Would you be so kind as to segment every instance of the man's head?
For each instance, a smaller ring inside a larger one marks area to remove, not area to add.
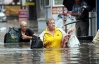
[[[21,21],[20,23],[20,27],[22,31],[26,31],[28,26],[27,22],[25,21]]]
[[[81,5],[82,0],[75,0],[75,2],[77,5]]]

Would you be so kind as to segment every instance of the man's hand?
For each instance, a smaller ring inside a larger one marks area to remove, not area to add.
[[[77,13],[79,17],[80,15],[81,17],[81,13]]]
[[[87,8],[88,7],[84,5],[83,8]]]

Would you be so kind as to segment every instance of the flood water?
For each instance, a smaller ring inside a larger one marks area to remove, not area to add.
[[[85,43],[81,43],[81,46],[76,48],[53,48],[45,49],[47,48],[35,49],[30,49],[30,43],[23,42],[19,43],[15,43],[5,44],[3,42],[4,33],[5,34],[7,30],[5,31],[0,31],[0,64],[99,64],[99,44],[95,44],[90,42],[86,43],[85,41]],[[13,24],[9,23],[1,23],[0,26],[1,24],[0,29],[1,27],[5,27],[9,28],[7,27],[11,26],[15,24],[11,23]]]
[[[97,47],[92,43],[86,43],[88,44],[84,43],[80,45],[82,46],[78,48],[53,48],[45,49],[47,48],[35,49],[30,49],[30,43],[15,43],[17,44],[13,43],[15,44],[9,43],[11,44],[5,44],[7,45],[1,44],[0,45],[0,64],[99,64],[99,47]]]

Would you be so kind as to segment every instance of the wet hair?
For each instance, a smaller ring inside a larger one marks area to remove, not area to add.
[[[50,21],[55,20],[52,18],[48,18],[46,21],[46,25],[48,25]]]
[[[21,21],[20,24],[20,26],[28,25],[26,21]]]

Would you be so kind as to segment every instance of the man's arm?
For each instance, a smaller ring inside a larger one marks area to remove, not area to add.
[[[74,12],[73,11],[71,15],[76,16],[81,16],[81,13]]]

